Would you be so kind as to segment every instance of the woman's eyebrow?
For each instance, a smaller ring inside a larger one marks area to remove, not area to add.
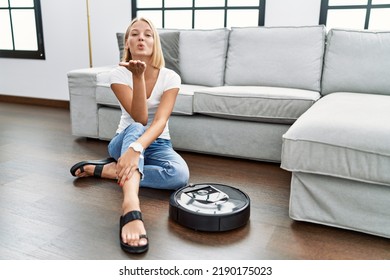
[[[143,31],[148,32],[154,32],[150,29],[146,29]],[[139,33],[140,30],[136,28],[130,30],[133,31],[138,31]]]

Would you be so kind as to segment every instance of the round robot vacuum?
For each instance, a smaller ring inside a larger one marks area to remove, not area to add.
[[[248,195],[236,188],[230,186],[218,184],[210,184],[205,183],[187,186],[176,191],[171,195],[170,200],[169,216],[178,223],[192,229],[202,231],[228,231],[245,225],[249,219],[250,213],[250,199]]]

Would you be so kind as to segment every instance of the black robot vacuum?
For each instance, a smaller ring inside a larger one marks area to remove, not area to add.
[[[248,195],[236,188],[227,185],[202,183],[187,186],[176,191],[171,195],[169,213],[170,218],[182,225],[195,230],[216,232],[217,231],[228,231],[245,225],[249,219],[250,215],[250,199]]]

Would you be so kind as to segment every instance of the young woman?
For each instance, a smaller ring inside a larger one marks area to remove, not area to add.
[[[115,179],[122,188],[124,196],[122,205],[123,213],[120,219],[120,240],[122,249],[131,253],[141,253],[147,250],[149,244],[141,213],[140,203],[138,195],[139,187],[147,187],[165,189],[177,189],[187,185],[189,177],[188,166],[181,156],[173,150],[168,129],[168,120],[173,109],[181,82],[179,75],[164,67],[164,60],[158,33],[154,26],[147,18],[137,18],[132,21],[125,34],[125,48],[123,61],[111,72],[111,88],[119,101],[122,113],[116,134],[110,142],[108,148],[109,153],[112,158],[99,161],[85,161],[75,164],[71,169],[71,173],[76,177],[94,176]]]

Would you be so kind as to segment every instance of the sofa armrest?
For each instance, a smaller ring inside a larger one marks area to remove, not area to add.
[[[96,96],[97,76],[101,73],[110,71],[114,66],[108,66],[104,67],[101,67],[73,70],[67,73],[70,99],[71,126],[73,136],[81,136],[85,137],[98,138],[98,105],[96,101]]]

